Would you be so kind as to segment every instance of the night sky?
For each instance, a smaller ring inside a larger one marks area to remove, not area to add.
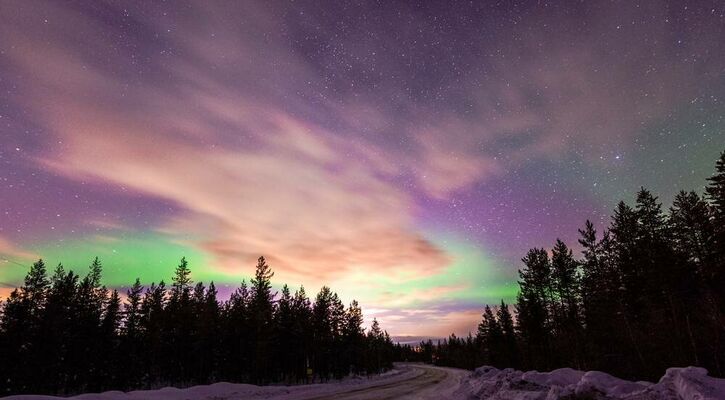
[[[399,2],[295,1],[47,2],[0,1],[0,298],[21,282],[32,260],[39,258],[83,272],[96,254],[104,262],[104,283],[120,289],[140,277],[145,284],[169,278],[182,255],[190,260],[194,281],[215,281],[223,295],[253,273],[256,257],[264,254],[275,271],[275,284],[304,285],[311,295],[327,283],[347,302],[355,298],[394,335],[442,335],[468,332],[477,324],[483,304],[514,300],[519,261],[529,247],[551,246],[558,236],[573,246],[586,218],[603,228],[617,200],[632,201],[641,184],[658,194],[667,207],[678,189],[701,191],[725,142],[725,4],[721,2],[608,1],[454,2]]]

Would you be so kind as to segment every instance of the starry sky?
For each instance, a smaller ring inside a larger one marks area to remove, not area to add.
[[[195,281],[215,281],[223,296],[252,274],[257,256],[264,255],[276,272],[275,284],[304,285],[311,294],[327,283],[347,302],[358,298],[368,318],[376,316],[393,335],[463,335],[476,326],[483,304],[515,299],[516,273],[526,249],[551,245],[558,236],[575,246],[578,230],[588,218],[603,228],[617,200],[631,201],[641,184],[653,190],[667,206],[678,189],[701,190],[725,141],[725,3],[718,1],[512,1],[430,2],[392,1],[208,1],[138,2],[9,0],[0,3],[0,298],[20,282],[33,258],[83,271],[95,255],[105,263],[105,284],[121,289],[139,276],[145,284],[170,277],[181,256],[188,257]]]

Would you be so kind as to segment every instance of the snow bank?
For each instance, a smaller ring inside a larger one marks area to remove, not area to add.
[[[477,368],[464,383],[459,393],[468,392],[478,399],[503,400],[585,400],[725,400],[725,379],[710,378],[705,369],[693,367],[681,368],[670,368],[658,383],[626,381],[598,371],[584,372],[566,368],[543,373],[535,371],[523,372],[510,369],[501,370],[488,366]]]
[[[405,365],[400,365],[395,368],[382,374],[371,377],[350,376],[338,381],[305,385],[285,386],[279,385],[261,386],[223,382],[216,383],[209,385],[202,385],[185,388],[166,387],[154,390],[139,390],[127,392],[117,391],[109,391],[101,393],[89,393],[65,398],[53,396],[35,395],[18,395],[0,398],[4,400],[305,400],[323,396],[329,396],[349,390],[360,390],[377,385],[386,384],[413,378],[420,375],[424,371]]]

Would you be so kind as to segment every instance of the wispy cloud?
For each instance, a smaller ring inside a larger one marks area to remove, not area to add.
[[[47,122],[64,144],[62,151],[54,151],[37,160],[48,168],[73,179],[106,181],[178,203],[185,210],[158,229],[192,237],[194,244],[215,257],[215,265],[231,272],[251,264],[260,253],[268,256],[283,278],[326,281],[357,269],[373,274],[425,275],[435,273],[447,264],[447,256],[415,231],[412,217],[414,206],[410,196],[385,179],[385,172],[367,158],[364,144],[339,138],[321,127],[297,119],[276,109],[253,104],[250,95],[227,89],[212,73],[187,76],[190,81],[163,88],[145,87],[128,88],[108,70],[86,64],[76,47],[60,53],[58,47],[36,42],[20,31],[9,29],[16,43],[21,44],[9,53],[17,64],[37,79],[37,91],[24,100],[36,107],[44,109]],[[195,55],[205,62],[211,62],[208,48],[193,43],[188,51],[201,48]],[[167,67],[182,82],[187,66]],[[66,24],[70,16],[59,10],[57,17]],[[41,62],[49,53],[53,58],[53,64]],[[77,26],[93,26],[87,20]]]
[[[23,249],[6,238],[0,236],[0,263],[17,262],[17,259],[26,260],[30,260],[39,258],[40,257],[32,252],[24,250]]]
[[[82,210],[64,218],[87,218],[86,227],[105,231],[157,230],[212,256],[213,267],[232,274],[249,267],[260,253],[269,256],[280,280],[313,284],[343,282],[352,288],[351,276],[381,295],[370,304],[393,304],[399,309],[447,295],[461,287],[447,285],[402,296],[386,296],[375,278],[411,280],[444,272],[455,257],[434,244],[418,219],[426,205],[451,203],[461,193],[497,180],[513,186],[522,184],[512,172],[524,170],[536,161],[574,156],[593,163],[604,153],[636,145],[645,127],[669,115],[675,108],[721,80],[723,59],[722,23],[705,18],[683,42],[662,4],[579,5],[569,10],[531,7],[506,24],[488,32],[485,14],[473,25],[442,23],[470,17],[450,6],[430,18],[414,7],[404,13],[386,13],[385,8],[353,10],[386,18],[370,18],[355,24],[331,23],[322,8],[255,2],[228,4],[198,3],[182,8],[153,3],[124,6],[99,1],[91,8],[33,0],[18,2],[0,12],[0,69],[21,86],[8,99],[43,128],[39,143],[27,150],[39,167],[55,179],[65,179],[128,191],[178,206],[139,228],[120,216],[101,220]],[[441,324],[460,325],[472,312],[431,310]],[[463,216],[476,215],[472,207],[487,207],[485,192],[475,194]],[[412,329],[415,314],[394,316],[399,326]],[[526,222],[540,227],[544,217],[531,215]],[[24,251],[0,241],[0,251]],[[506,208],[506,195],[498,196],[495,207]],[[128,216],[137,210],[119,200]],[[463,230],[487,221],[466,221]],[[29,201],[52,201],[50,195]],[[352,11],[335,10],[344,17]]]

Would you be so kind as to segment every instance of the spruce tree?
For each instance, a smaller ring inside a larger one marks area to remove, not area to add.
[[[712,223],[714,228],[714,232],[711,250],[714,259],[710,268],[712,277],[711,282],[712,286],[718,289],[719,296],[718,297],[719,309],[725,311],[725,296],[722,289],[725,285],[725,151],[723,151],[716,163],[716,170],[714,175],[707,179],[708,183],[705,190],[706,194],[706,198],[710,206]]]
[[[123,387],[136,387],[141,383],[142,373],[144,366],[143,359],[144,361],[143,344],[145,338],[142,326],[142,299],[144,288],[141,284],[140,279],[136,278],[135,282],[127,292],[126,302],[123,307],[125,316],[124,322],[121,331],[121,354],[126,354],[128,367],[121,370],[123,383]]]
[[[582,324],[580,318],[580,283],[578,269],[580,264],[574,259],[572,251],[558,238],[552,251],[551,266],[551,278],[554,296],[551,306],[553,327],[556,331],[557,340],[555,353],[560,357],[560,365],[565,360],[571,360],[575,368],[583,368],[582,343]]]
[[[281,295],[277,302],[276,311],[274,317],[274,337],[276,342],[274,359],[279,361],[277,367],[281,374],[280,378],[284,381],[288,382],[292,382],[295,371],[291,355],[293,354],[295,345],[294,330],[294,322],[293,299],[289,287],[285,284],[282,289]]]
[[[296,374],[298,381],[302,380],[308,383],[307,369],[312,367],[313,357],[312,353],[313,343],[312,308],[310,301],[303,286],[295,292],[293,303],[293,310],[294,320],[293,329],[294,347],[293,356]]]
[[[320,379],[324,381],[328,380],[332,372],[331,366],[334,355],[333,349],[335,337],[334,326],[334,319],[332,310],[333,304],[333,293],[328,287],[323,286],[315,299],[313,306],[312,316],[313,348],[312,363],[314,372]]]
[[[343,332],[343,366],[347,368],[349,373],[359,374],[364,372],[364,342],[365,338],[363,324],[363,313],[357,301],[353,300],[346,311]]]
[[[137,277],[132,287],[127,291],[126,304],[124,304],[125,322],[123,329],[125,336],[136,339],[140,336],[141,312],[142,295],[144,288],[141,284],[140,279]]]
[[[551,266],[547,252],[543,249],[534,248],[530,250],[522,260],[526,268],[519,271],[519,278],[520,291],[517,297],[517,303],[516,308],[518,316],[517,327],[522,339],[524,347],[524,355],[531,366],[537,369],[546,369],[551,367],[553,358],[551,349],[552,327],[550,309],[552,295]]]
[[[193,283],[190,277],[191,271],[186,260],[183,256],[180,263],[176,268],[174,276],[172,280],[171,293],[171,301],[178,302],[183,302],[187,300],[190,294],[190,288],[192,283]]]
[[[504,366],[508,367],[519,368],[519,352],[513,317],[509,309],[509,307],[502,299],[500,306],[497,312],[497,319],[501,330],[502,338],[502,344],[501,348],[502,360]]]
[[[100,328],[101,342],[99,358],[98,386],[99,390],[106,388],[118,387],[120,381],[122,377],[121,372],[122,368],[118,362],[120,354],[118,351],[119,345],[119,332],[121,321],[121,301],[117,290],[113,290],[106,302]]]
[[[264,257],[259,257],[255,271],[255,275],[251,282],[251,298],[249,311],[253,328],[254,358],[254,363],[255,367],[252,371],[253,382],[262,383],[266,383],[270,380],[271,364],[269,357],[272,349],[272,345],[270,338],[273,332],[272,327],[274,307],[274,295],[272,292],[271,279],[274,275],[270,267],[268,266]]]
[[[506,366],[504,362],[502,354],[503,350],[503,332],[490,306],[486,305],[482,316],[482,320],[479,324],[476,338],[480,345],[483,353],[484,362],[488,365],[499,367]]]

